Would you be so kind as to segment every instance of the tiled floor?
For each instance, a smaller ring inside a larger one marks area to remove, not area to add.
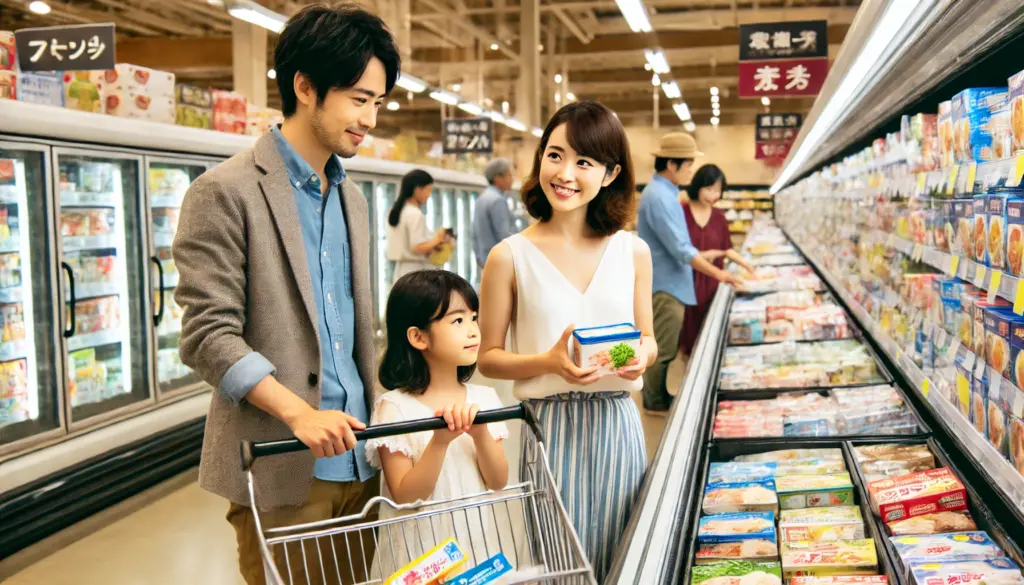
[[[7,585],[239,585],[243,583],[237,571],[234,533],[224,518],[227,506],[224,500],[201,489],[192,482],[68,545],[3,581]],[[653,458],[664,424],[665,418],[643,416],[649,456]],[[677,360],[670,369],[669,382],[671,388],[679,387],[685,368],[681,360]],[[511,470],[518,468],[518,437],[514,434],[507,443]],[[511,384],[496,383],[499,394],[506,403],[512,403]]]

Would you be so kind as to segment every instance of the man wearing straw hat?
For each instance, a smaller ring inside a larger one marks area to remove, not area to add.
[[[685,215],[679,201],[679,187],[689,183],[692,176],[695,158],[702,156],[693,137],[685,133],[671,133],[662,137],[659,148],[652,153],[655,158],[655,174],[642,192],[638,214],[638,234],[650,247],[653,266],[653,297],[654,327],[658,350],[657,360],[644,372],[643,405],[646,414],[665,415],[673,400],[666,388],[667,368],[677,354],[684,315],[684,305],[696,305],[693,268],[726,284],[735,284],[739,281],[732,275],[718,268],[700,256],[698,249],[692,244],[687,227]]]

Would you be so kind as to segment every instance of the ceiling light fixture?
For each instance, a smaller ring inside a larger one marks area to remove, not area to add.
[[[710,122],[712,126],[718,126],[720,122],[720,120],[717,116],[710,118]]]
[[[563,77],[561,73],[556,73],[554,77],[555,84],[556,83],[562,83],[563,79]]]
[[[400,103],[396,101],[389,101],[386,106],[389,111],[398,111],[400,108]]]
[[[679,99],[682,95],[681,91],[678,86],[677,82],[673,81],[671,82],[667,82],[662,84],[662,88],[664,93],[667,98],[672,99]]]
[[[660,74],[668,74],[670,69],[665,56],[661,49],[651,50],[653,49],[644,49],[645,58],[655,73]]]
[[[538,127],[534,127],[531,132],[535,137],[540,138],[544,135],[543,134],[544,130]]]
[[[571,102],[576,101],[576,96],[571,92],[567,92],[566,95],[566,99]]]
[[[652,76],[652,85],[656,87],[661,84],[661,80],[657,73]]]
[[[475,116],[480,116],[483,112],[483,108],[476,104],[468,102],[458,104],[459,109],[468,113]]]
[[[685,122],[691,120],[691,115],[688,106],[685,102],[681,102],[673,105],[673,109],[681,121]]]
[[[518,120],[513,118],[509,118],[503,123],[508,127],[518,131],[523,132],[527,131],[527,126],[522,122]]]
[[[486,115],[491,118],[494,122],[499,123],[505,123],[506,118],[503,114],[493,111],[489,111]]]
[[[684,129],[688,132],[694,132],[696,129],[696,125],[695,123],[691,121],[687,121],[684,125]]]
[[[276,70],[272,68],[267,70],[267,77],[272,80],[277,78]]]
[[[499,48],[499,44],[497,43],[492,43],[490,46],[490,50],[493,51],[497,51]]]
[[[459,96],[443,90],[437,90],[429,92],[429,97],[435,100],[448,105],[455,105],[459,104],[460,100]]]
[[[645,63],[644,66],[645,71],[649,71],[651,70],[651,66],[649,63]]]
[[[718,96],[719,94],[719,88],[716,86],[712,86],[710,89],[710,94],[713,96]]]
[[[458,92],[461,91],[462,87],[460,83],[456,83],[452,85],[452,89],[454,92]]]
[[[631,30],[634,32],[641,32],[645,33],[653,31],[651,25],[646,9],[642,0],[616,0],[617,5]]]
[[[287,18],[254,2],[236,2],[228,9],[228,13],[233,17],[261,27],[276,33],[280,33],[286,25]]]
[[[761,99],[761,103],[765,106],[770,106],[771,102],[770,98],[768,97],[762,97]]]
[[[422,93],[428,87],[426,82],[418,78],[402,73],[399,77],[396,84],[400,87],[414,93]]]
[[[30,3],[28,7],[31,12],[41,15],[45,15],[51,12],[51,8],[47,3],[40,0],[35,0]]]

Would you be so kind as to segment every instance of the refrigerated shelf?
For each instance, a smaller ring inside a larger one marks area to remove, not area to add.
[[[63,248],[65,252],[72,252],[87,251],[118,248],[118,238],[114,235],[97,235],[95,236],[63,236],[62,240],[63,244]]]
[[[168,248],[172,247],[174,237],[174,233],[153,233],[153,238],[154,246],[158,248]]]
[[[21,302],[24,294],[22,286],[14,286],[0,289],[0,304],[11,304]]]
[[[99,297],[116,296],[123,292],[116,282],[76,282],[75,287],[76,299],[80,300]]]
[[[118,344],[122,342],[122,333],[120,329],[109,329],[90,333],[82,334],[77,334],[67,339],[68,352],[71,352],[106,345]]]
[[[179,195],[154,195],[150,197],[150,206],[153,208],[180,208],[183,201],[184,194]]]
[[[3,362],[26,358],[29,353],[29,342],[25,339],[12,341],[0,343],[0,362]]]
[[[8,238],[0,239],[0,253],[15,253],[20,251],[21,245],[20,240],[16,237],[12,237]]]
[[[121,197],[120,193],[108,192],[94,193],[90,192],[72,191],[64,191],[62,190],[60,194],[60,202],[62,207],[116,207],[120,205]]]

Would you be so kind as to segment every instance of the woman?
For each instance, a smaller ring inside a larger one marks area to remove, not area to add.
[[[388,217],[387,238],[387,258],[395,263],[391,281],[394,282],[406,274],[419,270],[436,269],[440,267],[429,262],[430,253],[451,239],[447,232],[442,227],[432,236],[426,222],[426,217],[421,208],[428,200],[432,191],[433,180],[431,175],[424,170],[415,169],[404,176],[400,188],[399,195],[391,209]]]
[[[525,208],[538,222],[498,244],[489,255],[482,278],[480,372],[490,378],[514,380],[514,395],[534,407],[547,443],[550,465],[571,520],[600,583],[608,572],[617,542],[623,533],[646,468],[645,438],[638,411],[629,393],[641,390],[643,372],[658,354],[653,335],[651,255],[646,243],[622,229],[635,214],[634,177],[625,130],[612,112],[596,102],[576,102],[561,108],[548,123],[535,155],[532,173],[521,190]],[[633,322],[643,335],[635,364],[602,378],[593,367],[577,367],[568,346],[574,328]],[[521,477],[529,479],[529,462],[535,459],[532,438],[523,441]]]
[[[722,269],[726,258],[737,263],[748,271],[753,271],[751,265],[739,254],[732,247],[727,221],[723,212],[713,207],[726,188],[726,180],[720,168],[710,163],[698,169],[687,188],[688,202],[683,205],[691,241],[705,259]],[[685,305],[683,326],[680,339],[680,346],[687,357],[691,354],[705,317],[717,290],[719,281],[700,273],[694,272],[694,285],[697,305]]]

